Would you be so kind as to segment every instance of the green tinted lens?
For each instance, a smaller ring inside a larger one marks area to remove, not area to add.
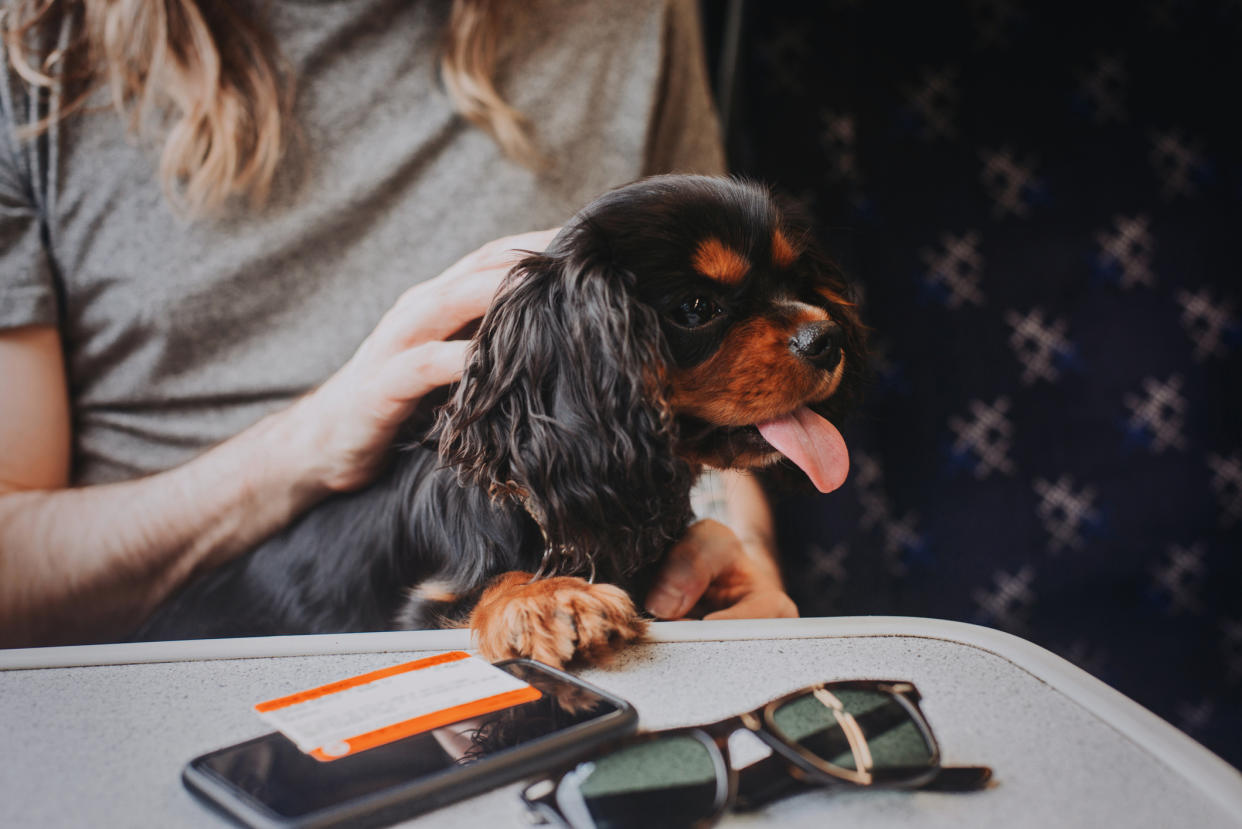
[[[722,783],[713,751],[698,739],[687,735],[676,735],[630,745],[581,765],[562,782],[561,807],[568,813],[584,807],[597,827],[604,829],[627,827],[657,828],[686,826],[713,814]],[[563,791],[570,777],[576,778],[574,790]]]
[[[829,689],[806,694],[782,705],[774,712],[773,719],[778,734],[828,763],[846,769],[888,773],[895,776],[925,770],[932,762],[932,749],[914,717],[895,695],[882,691],[843,688]],[[850,740],[851,732],[855,738],[853,746]]]

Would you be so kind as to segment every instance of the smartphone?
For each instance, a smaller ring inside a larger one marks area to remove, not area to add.
[[[539,699],[408,737],[329,762],[315,760],[277,731],[199,756],[187,764],[182,773],[183,784],[197,797],[241,823],[253,827],[287,827],[372,826],[393,823],[577,759],[601,744],[635,731],[638,717],[630,703],[561,671],[527,659],[513,659],[495,665],[543,692]]]

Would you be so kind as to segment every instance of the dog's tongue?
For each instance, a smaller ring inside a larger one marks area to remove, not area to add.
[[[844,483],[849,469],[849,456],[843,437],[833,424],[804,406],[794,413],[758,424],[757,427],[764,439],[805,472],[815,486],[823,493],[833,491]]]

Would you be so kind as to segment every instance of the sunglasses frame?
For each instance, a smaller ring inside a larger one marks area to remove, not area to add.
[[[816,684],[788,693],[751,711],[708,724],[675,728],[626,737],[594,752],[597,757],[619,749],[676,736],[690,736],[707,747],[715,765],[717,787],[712,812],[692,825],[696,827],[712,826],[739,798],[739,771],[732,766],[728,743],[736,731],[748,730],[772,750],[772,756],[744,768],[741,774],[760,766],[770,773],[773,757],[783,761],[780,778],[821,786],[845,783],[866,787],[917,788],[933,780],[941,769],[941,752],[929,723],[919,707],[921,695],[912,682],[895,680],[847,680]],[[927,768],[906,776],[885,776],[880,780],[874,773],[841,767],[828,763],[784,737],[775,722],[775,713],[783,705],[800,697],[834,690],[865,690],[888,694],[903,708],[918,728],[930,752]],[[593,823],[574,822],[564,811],[562,784],[572,772],[591,759],[587,758],[530,784],[520,793],[531,815],[577,829],[590,829]]]

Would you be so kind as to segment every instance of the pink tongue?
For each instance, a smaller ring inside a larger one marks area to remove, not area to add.
[[[845,481],[849,468],[848,451],[842,436],[834,425],[808,408],[804,407],[792,414],[761,423],[757,427],[764,439],[803,470],[821,492],[832,492]]]

